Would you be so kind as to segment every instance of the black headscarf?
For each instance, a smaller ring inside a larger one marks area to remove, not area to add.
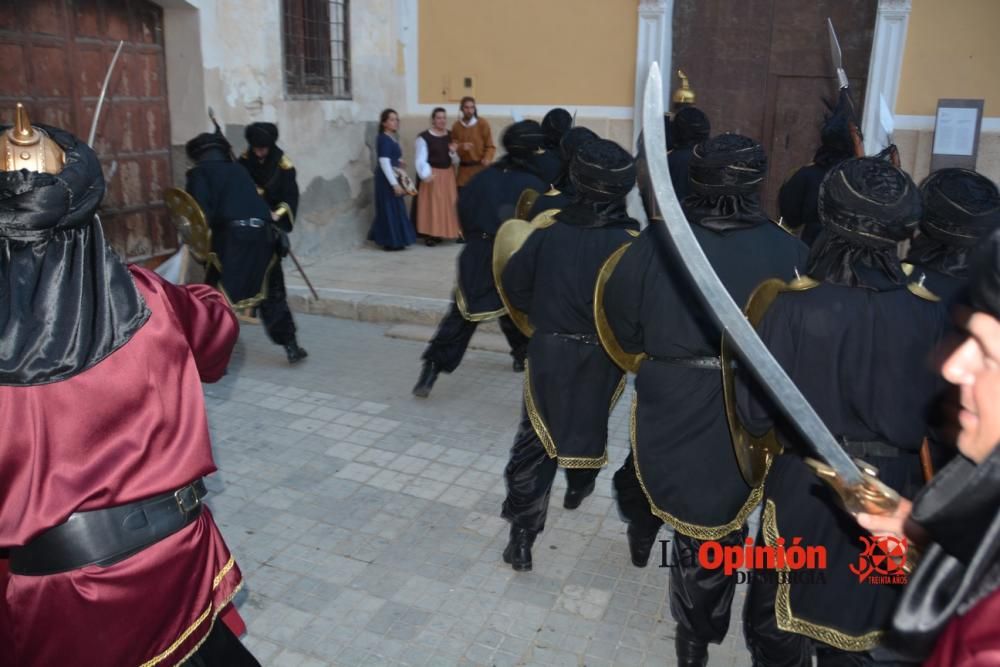
[[[219,131],[212,133],[202,133],[193,138],[186,143],[185,148],[187,156],[194,162],[209,158],[214,159],[230,159],[231,153],[231,145],[228,141]]]
[[[918,266],[932,269],[949,276],[960,278],[966,276],[970,252],[983,238],[1000,225],[1000,192],[995,184],[984,176],[974,171],[956,168],[938,170],[926,178],[920,186],[924,206],[919,233],[913,241],[906,261]]]
[[[572,160],[579,148],[587,143],[600,139],[596,133],[585,127],[574,127],[564,135],[559,145],[560,155],[562,163],[562,171],[554,186],[565,194],[572,194],[573,187],[570,177],[570,167]]]
[[[506,153],[494,166],[504,169],[516,169],[529,172],[545,180],[542,169],[535,162],[535,158],[542,149],[544,137],[541,127],[538,122],[531,120],[523,120],[508,126],[503,133],[501,141]]]
[[[683,207],[689,222],[720,232],[752,227],[769,221],[761,209],[759,191],[767,172],[767,158],[761,145],[747,136],[725,133],[700,143],[693,149],[689,170],[690,193],[683,201]]]
[[[671,123],[670,134],[672,141],[672,148],[689,148],[709,138],[711,130],[710,122],[706,114],[696,107],[686,106],[677,111],[673,116]]]
[[[552,150],[559,148],[561,140],[565,135],[573,126],[573,117],[565,108],[554,108],[545,114],[541,123],[541,127],[545,136],[544,143],[545,148]]]
[[[888,162],[877,158],[866,157],[849,159],[832,168],[820,186],[818,212],[823,229],[811,248],[808,272],[814,279],[843,285],[880,289],[906,284],[907,279],[897,255],[897,243],[911,236],[919,222],[922,210],[920,193],[908,175]]]
[[[584,144],[577,150],[570,167],[570,178],[574,188],[574,201],[556,216],[560,222],[581,226],[596,227],[630,220],[627,215],[625,197],[636,184],[635,163],[630,153],[613,141],[598,139]]]
[[[814,156],[813,163],[822,167],[830,167],[844,160],[854,157],[854,145],[851,130],[852,115],[850,104],[846,91],[842,91],[836,105],[831,107],[829,102],[825,102],[830,110],[826,116],[820,132],[821,144]]]
[[[273,148],[276,144],[279,135],[277,126],[273,123],[267,122],[255,122],[247,126],[244,133],[246,140],[251,147],[258,148]]]
[[[59,175],[24,170],[0,172],[0,385],[36,385],[64,380],[90,368],[126,343],[149,317],[149,312],[124,263],[108,246],[95,213],[106,189],[99,161],[92,149],[69,133],[54,127],[39,125],[64,151],[66,163]]]

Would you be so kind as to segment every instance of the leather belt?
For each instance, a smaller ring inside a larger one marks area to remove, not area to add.
[[[557,336],[566,339],[584,343],[590,345],[600,346],[600,340],[597,334],[569,333],[555,333],[550,333],[550,335]]]
[[[268,223],[262,219],[256,218],[247,218],[249,219],[231,220],[229,224],[234,227],[241,227],[264,228]]]
[[[721,359],[717,357],[708,356],[704,357],[670,357],[648,356],[648,359],[662,363],[677,366],[690,368],[703,369],[721,370],[722,366]],[[735,367],[735,362],[731,362],[731,367]]]
[[[186,486],[148,499],[114,507],[72,514],[66,522],[45,531],[23,546],[10,548],[10,573],[27,576],[41,576],[74,570],[89,565],[109,566],[133,555],[183,528],[200,516],[203,497],[208,493],[201,478]]]
[[[847,453],[852,457],[864,459],[872,456],[884,458],[898,458],[907,455],[916,455],[916,453],[905,450],[883,441],[869,441],[855,440],[844,438],[838,438]]]

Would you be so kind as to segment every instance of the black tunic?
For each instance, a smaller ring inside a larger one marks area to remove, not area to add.
[[[559,150],[557,149],[546,149],[544,153],[538,154],[534,161],[538,169],[540,177],[545,181],[546,187],[540,192],[544,192],[550,186],[558,181],[563,171],[563,162]]]
[[[186,189],[201,207],[212,232],[212,249],[219,257],[223,268],[221,278],[211,270],[208,277],[210,284],[220,283],[229,299],[234,303],[257,294],[261,289],[272,261],[275,240],[271,227],[271,216],[267,204],[258,194],[252,179],[244,168],[230,160],[219,151],[212,151],[187,172]],[[261,221],[253,226],[233,222],[254,220]]]
[[[600,227],[585,227],[559,222],[532,233],[519,251],[512,256],[502,276],[504,290],[512,305],[528,314],[536,331],[528,346],[528,368],[525,374],[525,405],[537,435],[550,457],[557,458],[559,465],[570,468],[597,468],[607,463],[607,417],[624,387],[624,375],[604,351],[597,340],[593,312],[593,293],[598,272],[609,255],[633,238],[629,231],[638,231],[637,221],[624,218]]]
[[[800,167],[779,189],[779,212],[783,223],[788,229],[801,230],[800,238],[808,245],[812,245],[822,228],[818,213],[818,200],[820,183],[834,164],[823,166],[813,163]]]
[[[940,384],[931,367],[931,354],[946,325],[945,312],[938,304],[918,298],[903,286],[887,286],[880,291],[824,283],[811,290],[780,294],[759,324],[762,339],[834,435],[852,442],[877,442],[900,451],[898,457],[862,456],[879,469],[881,479],[907,497],[912,497],[922,482],[918,452],[928,430],[925,413]],[[833,493],[801,460],[804,449],[795,436],[782,432],[786,451],[775,459],[765,484],[764,536],[771,544],[780,537],[801,537],[803,545],[824,545],[828,554],[825,585],[791,583],[778,588],[775,603],[779,619],[785,616],[794,631],[847,650],[867,650],[879,642],[878,632],[888,623],[901,587],[863,582],[849,568],[858,564],[862,550],[861,535],[868,535],[838,506]],[[744,421],[753,433],[765,431],[775,413],[753,396],[745,384],[736,389]]]
[[[284,202],[290,210],[291,217],[285,212],[277,222],[283,231],[290,232],[297,214],[299,194],[296,178],[296,168],[279,147],[272,147],[262,163],[250,152],[244,153],[239,161],[249,172],[262,196],[272,211]]]
[[[632,416],[632,445],[637,471],[655,514],[682,533],[700,539],[717,539],[739,528],[759,497],[742,479],[736,460],[724,408],[721,371],[716,368],[693,368],[670,363],[668,359],[718,357],[722,340],[719,328],[705,308],[676,256],[661,257],[663,251],[649,227],[623,256],[607,283],[603,307],[615,336],[627,353],[643,352],[657,359],[643,360],[635,380],[636,396]],[[745,304],[754,288],[768,278],[792,279],[796,268],[804,270],[808,250],[801,242],[771,223],[720,233],[693,224],[695,236],[736,303]]]
[[[690,163],[693,151],[693,147],[679,147],[671,150],[668,155],[668,163],[673,187],[677,196],[678,200],[682,200],[690,193],[689,176],[689,171]]]
[[[513,168],[501,161],[479,173],[460,191],[458,205],[459,220],[466,243],[458,259],[458,277],[456,291],[456,302],[463,316],[469,321],[485,321],[504,315],[504,307],[496,290],[492,268],[493,241],[501,224],[514,216],[517,201],[524,189],[531,188],[541,192],[547,190],[547,185],[537,176],[525,170]]]

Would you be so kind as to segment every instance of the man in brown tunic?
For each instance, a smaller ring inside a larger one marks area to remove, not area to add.
[[[460,159],[457,176],[457,187],[462,188],[478,173],[492,162],[495,154],[495,148],[489,123],[484,119],[478,118],[475,100],[471,97],[463,97],[460,106],[462,117],[452,125],[452,141],[457,144],[457,152]]]

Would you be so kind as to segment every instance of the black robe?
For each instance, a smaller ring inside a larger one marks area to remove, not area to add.
[[[550,457],[556,458],[559,465],[570,468],[599,468],[607,463],[607,417],[624,388],[624,374],[607,355],[597,340],[593,311],[594,284],[601,267],[609,255],[634,237],[628,230],[638,231],[638,223],[626,217],[599,227],[578,226],[560,222],[533,232],[519,251],[512,256],[502,275],[504,292],[513,306],[527,313],[535,329],[528,347],[528,365],[525,375],[525,405],[537,435]],[[557,334],[576,334],[572,338]]]
[[[660,255],[666,252],[648,227],[622,258],[605,286],[604,307],[611,328],[623,350],[632,354],[643,352],[655,358],[642,361],[635,382],[631,435],[636,469],[654,513],[685,535],[700,539],[718,539],[741,527],[759,497],[743,480],[735,457],[724,406],[722,374],[719,368],[693,368],[670,363],[669,359],[719,357],[721,345],[721,331],[704,306],[677,257]],[[693,224],[695,236],[735,302],[744,305],[757,285],[769,278],[791,279],[806,266],[807,247],[772,223],[765,223],[721,233]]]
[[[779,212],[784,226],[797,232],[801,229],[800,238],[808,245],[812,245],[822,228],[818,212],[818,200],[820,184],[828,172],[836,163],[824,166],[812,163],[799,168],[788,178],[779,190]]]
[[[296,169],[280,148],[276,146],[271,148],[264,161],[260,162],[250,150],[242,155],[239,161],[249,172],[260,193],[271,210],[277,209],[281,204],[285,204],[289,210],[284,212],[276,223],[284,232],[290,232],[298,212],[299,190],[296,179]]]
[[[545,181],[546,186],[541,192],[548,190],[549,186],[555,184],[560,178],[564,169],[564,165],[558,148],[545,149],[543,153],[538,154],[533,161],[536,165],[539,171],[539,176]]]
[[[186,189],[202,208],[212,233],[212,249],[218,255],[222,265],[221,278],[211,267],[207,279],[211,285],[219,283],[232,303],[257,295],[261,289],[272,263],[275,242],[268,205],[258,194],[255,185],[245,168],[231,161],[220,151],[212,150],[187,172]],[[258,220],[264,224],[251,226],[233,223],[248,220]]]
[[[693,146],[673,148],[668,155],[668,163],[673,187],[679,201],[681,201],[690,194],[689,173],[690,162],[693,152]]]
[[[536,174],[524,169],[516,168],[501,160],[478,174],[460,190],[458,205],[459,220],[466,243],[463,247],[458,259],[458,275],[455,300],[464,318],[471,321],[485,321],[504,315],[504,307],[496,290],[492,268],[494,238],[501,224],[514,216],[517,201],[524,189],[531,188],[543,193],[548,187]]]
[[[893,448],[897,455],[889,457],[872,453],[860,456],[878,468],[881,480],[911,499],[922,482],[918,451],[928,430],[926,419],[931,400],[942,385],[931,367],[931,354],[946,327],[945,311],[937,304],[917,297],[904,286],[887,284],[879,290],[823,283],[808,291],[779,294],[758,327],[762,339],[836,438]],[[804,546],[824,545],[828,554],[824,585],[792,582],[776,588],[775,610],[789,629],[846,650],[865,651],[879,643],[902,587],[863,582],[849,568],[858,565],[863,548],[860,537],[868,534],[838,505],[835,494],[806,466],[801,457],[810,454],[792,433],[778,426],[785,452],[774,459],[765,484],[762,532],[770,545],[778,538],[800,537]],[[739,384],[736,395],[746,425],[753,434],[765,431],[778,413],[749,385]]]

